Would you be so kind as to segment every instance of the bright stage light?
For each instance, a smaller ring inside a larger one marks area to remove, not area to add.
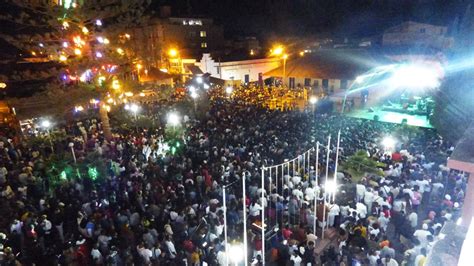
[[[316,104],[317,100],[318,101],[317,97],[313,96],[311,98],[310,96],[309,102],[312,104]]]
[[[389,150],[395,148],[396,141],[393,137],[389,136],[385,137],[382,141],[382,145],[383,145],[385,149]]]
[[[395,88],[420,90],[427,89],[431,89],[439,87],[442,76],[439,70],[427,64],[417,63],[411,64],[404,64],[400,65],[392,71],[392,75],[388,80],[388,85]]]
[[[225,92],[228,94],[232,94],[233,90],[233,87],[229,86],[230,87],[226,87]]]

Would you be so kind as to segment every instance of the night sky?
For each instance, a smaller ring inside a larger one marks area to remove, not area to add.
[[[463,16],[468,4],[474,2],[470,0],[154,0],[152,4],[153,8],[158,11],[160,5],[171,5],[174,16],[200,15],[213,18],[225,28],[227,37],[254,35],[258,37],[279,36],[283,34],[296,36],[322,34],[330,34],[337,37],[365,37],[380,33],[385,29],[406,20],[411,20],[448,26],[456,16]]]

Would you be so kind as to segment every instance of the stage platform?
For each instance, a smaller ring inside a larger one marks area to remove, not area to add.
[[[394,123],[401,124],[404,118],[406,120],[408,125],[426,128],[433,128],[426,116],[424,115],[411,114],[392,111],[385,111],[381,108],[373,107],[373,112],[369,112],[368,108],[360,109],[351,111],[346,114],[348,116],[370,120],[374,120],[374,116],[377,115],[379,119],[379,121],[384,122]]]

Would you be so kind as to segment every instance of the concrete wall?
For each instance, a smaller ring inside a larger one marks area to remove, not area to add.
[[[208,54],[203,54],[201,61],[197,64],[203,72],[209,73],[214,77],[221,78],[227,80],[238,80],[244,83],[245,81],[245,75],[249,75],[249,81],[252,82],[258,81],[259,73],[263,74],[267,72],[280,66],[281,60],[273,59],[260,59],[224,62],[217,62]]]

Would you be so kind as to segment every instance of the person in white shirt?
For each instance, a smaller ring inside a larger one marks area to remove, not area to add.
[[[360,184],[356,184],[356,201],[359,202],[362,200],[366,191],[366,187],[364,185]]]
[[[426,247],[428,243],[427,236],[432,234],[428,231],[428,226],[426,223],[422,225],[422,229],[417,230],[414,232],[414,236],[419,240],[420,244],[422,247]]]
[[[380,228],[382,228],[384,232],[386,232],[389,221],[390,220],[386,217],[385,216],[384,212],[380,213],[380,217],[378,218],[378,222],[380,226]]]
[[[151,263],[151,259],[153,255],[151,250],[147,248],[145,248],[142,244],[138,246],[137,247],[137,251],[142,258],[145,265],[147,265]]]
[[[385,256],[387,257],[381,259],[382,263],[382,265],[387,266],[397,266],[399,265],[397,261],[395,259],[391,259],[389,255]]]
[[[372,208],[372,204],[374,200],[374,193],[373,193],[371,188],[368,188],[364,194],[364,202],[367,207],[369,216],[371,213]]]
[[[356,210],[358,214],[359,218],[364,219],[366,218],[367,214],[367,206],[364,204],[359,202],[357,203],[356,204]]]
[[[340,211],[340,209],[338,205],[337,204],[333,204],[330,208],[329,210],[328,219],[328,225],[332,227],[334,226],[335,217],[339,215]]]
[[[290,259],[293,263],[294,266],[301,266],[302,259],[295,251],[295,253],[291,255]]]
[[[416,228],[418,223],[418,216],[416,212],[414,211],[412,211],[408,217],[408,221],[409,221],[412,228]]]

